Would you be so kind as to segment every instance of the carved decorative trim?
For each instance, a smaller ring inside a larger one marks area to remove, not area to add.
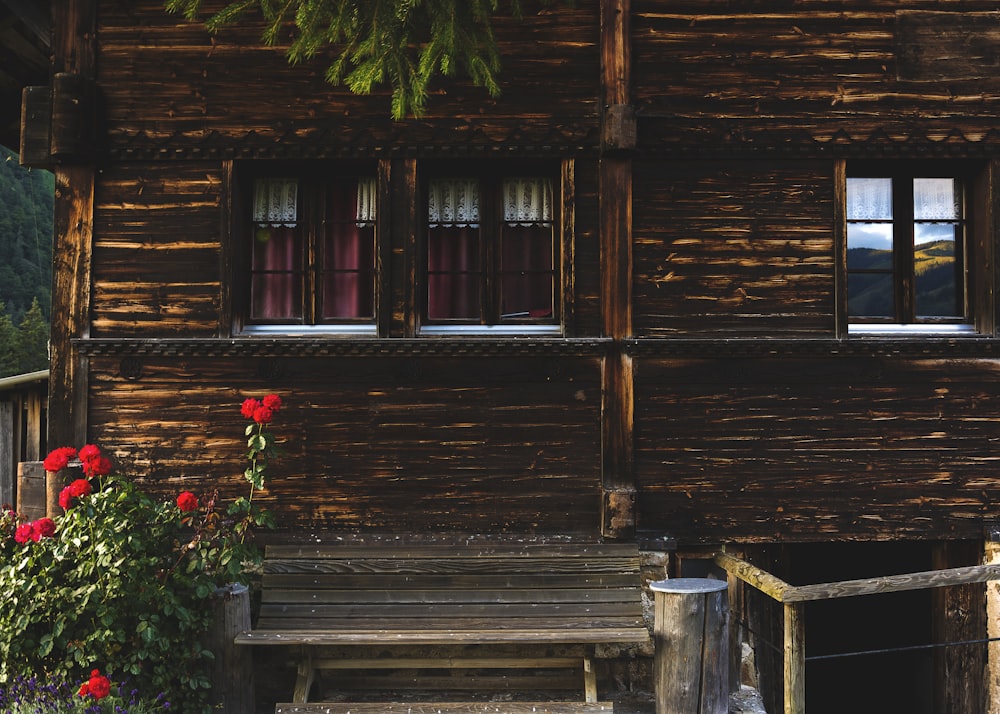
[[[799,339],[749,338],[717,339],[653,338],[627,340],[626,351],[634,357],[691,358],[710,358],[812,357],[827,358],[852,357],[888,357],[940,359],[951,358],[972,358],[993,359],[1000,356],[1000,340],[981,337],[910,339],[901,338],[864,338],[839,339]]]
[[[437,120],[419,125],[403,124],[369,130],[362,122],[347,126],[317,129],[309,127],[264,133],[251,132],[231,134],[214,131],[179,131],[165,135],[119,131],[106,137],[106,154],[111,160],[232,159],[308,159],[420,157],[462,158],[466,157],[595,155],[599,152],[601,133],[597,116],[588,121],[586,117],[576,123],[560,123],[557,119],[534,125],[480,127],[449,120]]]
[[[74,340],[74,345],[82,355],[104,357],[129,357],[137,360],[141,357],[198,357],[211,358],[250,357],[256,358],[327,357],[484,357],[500,356],[529,357],[535,356],[599,357],[608,352],[613,343],[610,339],[543,339],[529,338],[503,339],[411,339],[357,340],[294,338],[276,339],[241,338],[225,339],[123,339],[96,338]]]
[[[774,158],[836,157],[841,158],[980,158],[1000,156],[1000,124],[987,119],[970,118],[962,122],[964,127],[920,125],[918,129],[910,125],[844,128],[834,124],[803,127],[789,126],[789,121],[770,120],[748,121],[679,118],[640,113],[638,117],[639,155],[654,157],[699,157],[704,158],[767,155]]]

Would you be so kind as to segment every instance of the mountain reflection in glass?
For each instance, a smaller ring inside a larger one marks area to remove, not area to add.
[[[904,200],[905,215],[894,216],[894,187],[892,178],[847,178],[847,238],[848,310],[850,318],[883,318],[905,323],[912,319],[961,317],[963,312],[960,296],[956,243],[960,240],[961,214],[960,191],[954,178],[912,178],[912,207]],[[911,281],[904,278],[912,268],[913,316],[897,315],[897,291]],[[893,255],[895,250],[909,252],[901,255]]]
[[[956,253],[955,249],[961,209],[958,199],[955,180],[951,178],[915,178],[913,182],[914,204],[914,236],[913,241],[914,263],[915,307],[917,316],[936,317],[954,317],[963,314],[958,302],[956,286]]]

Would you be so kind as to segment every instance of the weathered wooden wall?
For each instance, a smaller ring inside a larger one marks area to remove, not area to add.
[[[821,0],[734,0],[726,3],[709,0],[633,0],[634,99],[640,119],[639,134],[649,150],[728,155],[762,148],[777,157],[788,151],[835,152],[853,149],[866,154],[885,150],[904,155],[918,148],[954,149],[970,141],[997,144],[994,104],[1000,95],[1000,76],[996,72],[996,5],[975,0],[942,3],[935,0],[848,0],[832,3]]]
[[[837,272],[843,159],[960,157],[986,165],[1000,154],[994,107],[1000,93],[992,47],[997,21],[992,4],[975,0],[843,0],[595,0],[497,21],[504,66],[498,99],[462,81],[440,83],[423,118],[392,122],[385,93],[360,98],[323,82],[324,57],[289,70],[281,48],[264,47],[253,24],[208,35],[201,26],[164,14],[160,0],[96,0],[96,33],[83,32],[89,2],[61,0],[73,6],[56,43],[61,68],[90,73],[99,87],[101,124],[94,163],[61,168],[58,327],[54,333],[53,394],[72,414],[53,417],[58,442],[84,436],[109,448],[153,487],[242,490],[241,398],[274,390],[287,400],[277,428],[287,449],[267,498],[289,527],[631,533],[670,535],[686,542],[976,538],[995,515],[993,457],[998,349],[989,328],[979,339],[857,340],[845,335]],[[422,338],[414,328],[414,205],[422,162],[428,159],[549,159],[572,179],[567,322],[559,338]],[[391,188],[385,300],[376,338],[262,338],[235,334],[232,322],[233,176],[245,163],[278,159],[369,160]],[[995,244],[998,188],[983,180],[978,232]],[[976,286],[981,315],[996,314],[997,275]],[[969,57],[954,59],[961,35],[971,37]]]
[[[835,280],[833,166],[831,161],[636,161],[633,229],[635,330],[636,337],[696,336],[729,338],[751,336],[832,335],[835,328]]]
[[[383,152],[452,151],[459,147],[508,150],[512,145],[541,151],[592,144],[597,129],[599,69],[597,3],[587,2],[550,12],[536,13],[537,3],[525,3],[525,24],[511,17],[499,17],[495,29],[504,60],[500,96],[494,99],[484,90],[459,81],[435,87],[423,119],[391,121],[389,91],[378,91],[367,97],[357,97],[343,87],[330,87],[323,78],[330,56],[320,56],[290,71],[282,48],[262,45],[260,24],[241,23],[211,36],[202,25],[164,14],[161,0],[103,0],[99,15],[100,57],[97,79],[104,93],[107,146],[112,156],[127,158],[136,154],[163,158],[194,149],[209,155],[247,155],[256,151],[273,155],[313,157],[326,153],[334,157],[377,148]],[[226,3],[205,2],[206,14]]]
[[[274,479],[263,498],[283,526],[421,532],[431,529],[478,532],[575,532],[597,528],[600,503],[600,361],[586,358],[554,359],[524,357],[435,358],[293,357],[272,360],[182,355],[139,359],[140,372],[124,378],[119,358],[93,358],[91,362],[91,433],[98,442],[112,447],[124,466],[138,468],[157,490],[207,492],[218,486],[226,496],[245,495],[243,419],[238,412],[242,395],[270,390],[282,395],[286,402],[274,425],[284,452],[271,469]],[[277,368],[263,379],[258,368],[264,362]]]
[[[759,541],[918,538],[933,534],[950,538],[980,538],[983,521],[996,514],[995,494],[1000,484],[994,465],[1000,365],[996,360],[759,356],[732,355],[643,360],[637,379],[637,452],[643,528],[668,530],[708,541],[737,537]]]

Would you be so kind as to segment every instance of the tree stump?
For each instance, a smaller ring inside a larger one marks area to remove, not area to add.
[[[677,578],[654,582],[650,585],[654,593],[654,636],[655,642],[654,677],[657,714],[727,714],[729,698],[728,625],[728,582],[703,578]]]
[[[212,678],[212,700],[222,714],[244,714],[255,711],[255,696],[253,680],[253,665],[251,648],[239,646],[234,643],[236,635],[251,629],[251,620],[249,590],[245,585],[231,584],[217,589],[212,599],[215,616],[211,636],[211,649],[214,655]]]

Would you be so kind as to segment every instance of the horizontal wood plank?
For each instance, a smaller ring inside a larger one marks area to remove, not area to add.
[[[639,623],[599,624],[588,623],[587,627],[538,628],[479,629],[467,630],[448,629],[446,623],[440,623],[442,629],[368,629],[321,631],[311,629],[308,621],[296,621],[286,629],[276,630],[259,629],[237,635],[236,644],[273,645],[351,645],[374,644],[401,645],[500,644],[507,643],[530,644],[557,644],[640,643],[649,640],[648,631]]]
[[[620,603],[637,604],[631,591],[636,584],[631,583],[631,588],[623,582],[621,586],[595,587],[558,587],[546,586],[511,588],[489,588],[487,583],[480,590],[462,585],[450,591],[449,601],[462,604],[487,603],[498,605],[520,603]],[[438,589],[430,589],[421,581],[421,587],[408,588],[404,587],[375,591],[357,588],[345,588],[335,581],[329,581],[329,589],[312,585],[299,588],[292,584],[282,587],[272,582],[265,590],[262,597],[264,603],[295,604],[299,603],[322,604],[335,604],[364,603],[369,606],[380,605],[396,605],[432,602],[441,595]],[[628,576],[620,576],[623,581]]]

